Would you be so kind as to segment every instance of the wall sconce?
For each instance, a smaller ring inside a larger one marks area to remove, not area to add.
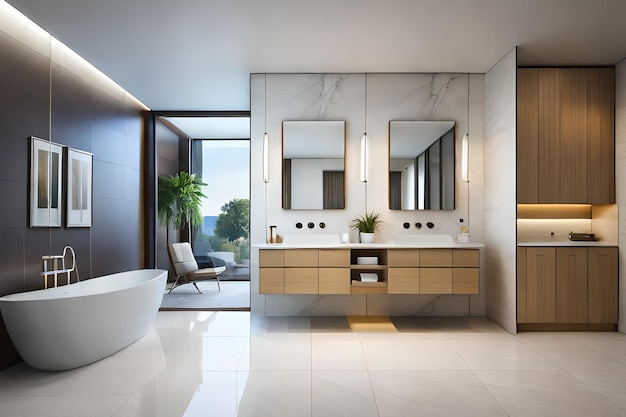
[[[268,133],[265,133],[263,137],[263,180],[265,184],[269,183],[269,138]]]
[[[461,168],[461,174],[463,182],[468,183],[469,181],[469,134],[466,133],[462,139],[462,145]]]
[[[360,176],[361,182],[367,182],[367,135],[368,134],[364,133],[361,140],[361,163]]]

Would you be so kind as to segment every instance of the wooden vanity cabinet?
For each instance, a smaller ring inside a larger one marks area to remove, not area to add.
[[[480,254],[479,249],[414,249],[410,248],[370,249],[260,249],[259,290],[260,294],[479,294]],[[378,258],[378,265],[359,265],[356,260],[360,256],[374,256]],[[362,272],[376,273],[379,278],[378,282],[360,282],[360,276]]]
[[[517,247],[517,311],[518,323],[527,324],[580,325],[585,324],[616,324],[618,313],[617,302],[618,294],[617,247]]]

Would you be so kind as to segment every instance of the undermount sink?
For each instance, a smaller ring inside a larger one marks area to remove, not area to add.
[[[421,246],[446,246],[454,244],[454,238],[450,235],[438,234],[423,234],[418,235],[398,235],[393,239],[393,243],[398,244],[407,244]]]
[[[285,234],[283,240],[283,244],[288,245],[335,245],[340,243],[340,239],[338,234]]]

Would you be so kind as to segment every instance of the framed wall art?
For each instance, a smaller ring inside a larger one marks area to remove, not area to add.
[[[30,138],[31,143],[30,166],[30,227],[62,227],[62,211],[63,207],[62,190],[63,146],[34,136]]]
[[[92,154],[84,151],[68,148],[67,155],[67,212],[66,227],[90,227],[92,222],[92,174],[93,170],[92,159]]]

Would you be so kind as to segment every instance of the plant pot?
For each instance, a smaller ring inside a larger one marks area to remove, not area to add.
[[[372,233],[360,232],[360,242],[363,243],[373,243],[374,241],[375,233]]]

